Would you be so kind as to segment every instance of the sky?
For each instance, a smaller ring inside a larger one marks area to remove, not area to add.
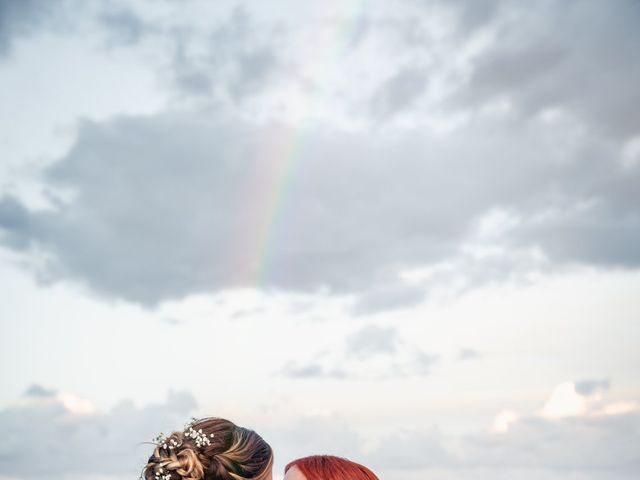
[[[258,431],[275,449],[275,480],[290,459],[313,454],[336,454],[363,463],[388,480],[628,480],[640,475],[640,108],[640,3],[634,0],[517,1],[409,0],[250,1],[0,0],[0,317],[2,328],[0,412],[0,480],[121,480],[137,477],[151,450],[148,442],[160,432],[178,429],[192,416],[220,416]]]

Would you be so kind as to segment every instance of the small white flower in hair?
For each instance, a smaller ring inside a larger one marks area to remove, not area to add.
[[[194,416],[185,426],[184,435],[186,438],[194,440],[197,447],[202,448],[211,444],[210,438],[215,438],[213,433],[208,436],[204,433],[202,429],[195,430],[193,427],[197,420]],[[184,442],[179,442],[172,438],[166,436],[161,431],[152,441],[159,447],[165,450],[174,450],[182,446]],[[169,476],[167,480],[170,480]]]
[[[185,425],[184,433],[186,437],[195,440],[196,445],[200,448],[210,445],[211,443],[209,439],[202,429],[194,430],[193,426],[197,421],[196,417],[192,417],[190,422]],[[210,437],[213,438],[215,434],[211,434]]]

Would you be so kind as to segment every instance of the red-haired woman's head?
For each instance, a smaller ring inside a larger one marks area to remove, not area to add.
[[[316,455],[295,460],[289,463],[285,468],[285,480],[379,480],[377,476],[367,467],[340,457],[325,455]]]

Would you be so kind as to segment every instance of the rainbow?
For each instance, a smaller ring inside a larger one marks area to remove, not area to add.
[[[323,69],[318,75],[325,83],[316,82],[314,89],[305,97],[304,118],[296,127],[278,126],[274,128],[264,128],[261,140],[254,146],[252,167],[255,167],[238,193],[239,208],[249,208],[250,212],[239,229],[242,238],[235,238],[230,246],[233,259],[227,271],[237,284],[264,287],[269,284],[270,274],[276,267],[273,254],[286,229],[287,212],[291,201],[292,188],[303,166],[303,152],[308,140],[317,106],[326,94],[322,86],[330,82],[332,71],[336,72],[340,62],[349,51],[362,29],[367,0],[352,1],[347,13],[336,24],[334,28],[319,32],[314,48],[328,56]]]

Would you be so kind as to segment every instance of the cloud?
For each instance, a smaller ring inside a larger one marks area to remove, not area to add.
[[[7,195],[0,197],[0,233],[4,244],[26,254],[41,253],[46,259],[39,278],[77,280],[101,294],[150,305],[192,294],[247,286],[301,292],[353,295],[352,315],[417,305],[447,276],[424,282],[406,282],[400,277],[406,270],[458,264],[463,283],[471,286],[505,278],[532,267],[519,259],[518,252],[536,252],[549,268],[583,264],[605,268],[638,268],[640,260],[636,239],[640,236],[640,164],[623,162],[624,140],[631,130],[608,121],[616,134],[600,125],[599,107],[611,108],[616,120],[637,124],[625,111],[635,93],[628,91],[636,73],[628,55],[637,40],[628,23],[638,9],[626,1],[604,12],[595,2],[582,2],[557,17],[551,3],[525,10],[501,4],[488,13],[479,7],[454,7],[462,22],[487,26],[497,40],[477,48],[465,63],[455,53],[471,39],[444,35],[437,56],[468,65],[468,78],[459,85],[452,80],[441,104],[431,97],[420,107],[414,101],[429,82],[442,83],[435,58],[428,71],[392,62],[372,94],[384,115],[407,111],[412,120],[402,127],[380,129],[373,117],[357,128],[345,128],[342,122],[320,118],[301,124],[257,102],[242,103],[258,91],[272,95],[270,77],[288,72],[276,47],[280,35],[296,35],[239,7],[202,33],[164,24],[158,31],[173,49],[168,72],[186,96],[213,95],[233,100],[205,109],[169,110],[146,116],[116,117],[99,122],[79,121],[75,144],[42,175],[47,198],[59,197],[58,190],[74,193],[44,210],[30,211],[24,201]],[[484,243],[503,252],[499,258],[478,256],[467,263],[469,245],[477,241],[478,226],[494,211],[507,211],[516,221]],[[149,19],[139,12],[113,9],[102,11],[102,18],[134,44]],[[446,117],[446,107],[468,113],[468,119],[444,134],[435,134],[423,116],[425,104]],[[593,91],[581,98],[572,85],[587,77],[606,98]],[[371,48],[371,32],[348,53],[355,62],[361,49]],[[505,94],[511,106],[501,113],[485,109]],[[589,53],[602,60],[607,73],[596,74]],[[613,31],[603,46],[588,34]],[[347,103],[364,95],[349,89],[344,96]],[[562,26],[575,25],[577,44]],[[546,88],[553,93],[551,100],[537,90]],[[448,47],[452,57],[439,56]],[[426,47],[415,39],[418,51]]]
[[[197,34],[186,25],[175,28],[171,33],[174,50],[170,71],[174,85],[182,96],[197,98],[212,98],[222,102],[230,99],[237,103],[265,89],[277,67],[279,62],[277,51],[277,29],[257,22],[245,8],[237,6],[211,30],[203,34]]]
[[[512,425],[506,434],[480,436],[470,439],[467,462],[477,465],[502,465],[508,468],[543,466],[550,469],[585,470],[598,470],[609,471],[614,475],[626,472],[631,473],[638,467],[638,453],[627,446],[627,442],[636,442],[640,433],[640,415],[636,413],[616,416],[606,416],[598,418],[578,418],[555,421],[536,418],[524,418]]]
[[[576,382],[575,387],[576,392],[581,395],[585,396],[589,396],[609,390],[610,386],[610,381],[607,379],[603,379],[599,380],[584,380]]]
[[[241,102],[246,98],[264,90],[279,65],[279,27],[270,23],[264,25],[240,5],[232,8],[190,3],[177,5],[171,2],[158,3],[155,7],[103,0],[88,5],[72,0],[26,0],[17,2],[4,0],[0,2],[0,58],[10,54],[14,41],[41,31],[72,37],[82,32],[83,41],[101,39],[97,43],[112,49],[119,49],[115,54],[122,54],[124,49],[128,49],[127,54],[138,55],[156,74],[160,83],[170,86],[181,100],[190,99],[218,102]],[[204,17],[211,19],[205,26],[198,26],[198,19]],[[154,57],[152,52],[158,47],[162,49],[161,58]]]
[[[440,356],[429,354],[418,349],[408,349],[408,351],[395,354],[376,352],[379,356],[373,357],[371,352],[367,353],[365,357],[355,357],[340,352],[335,359],[314,360],[306,363],[302,362],[288,362],[278,373],[294,380],[307,379],[352,380],[350,381],[365,380],[384,381],[410,377],[419,377],[431,375],[434,366],[440,362]]]
[[[75,195],[47,210],[29,211],[17,199],[5,196],[0,202],[0,223],[5,243],[17,250],[41,249],[51,257],[46,269],[48,276],[83,280],[98,292],[148,304],[199,292],[257,285],[311,293],[323,288],[338,294],[375,292],[396,284],[402,270],[455,258],[480,219],[498,205],[509,205],[520,222],[493,241],[506,247],[535,245],[553,260],[635,267],[640,262],[635,245],[639,198],[632,185],[640,176],[640,167],[629,171],[616,167],[615,154],[593,140],[573,139],[584,144],[573,152],[556,152],[543,126],[540,135],[513,132],[501,122],[470,126],[444,138],[416,132],[376,137],[317,126],[303,131],[280,123],[253,124],[228,114],[166,113],[143,117],[121,117],[104,123],[82,122],[74,147],[44,174],[50,191],[63,188]],[[305,143],[296,152],[294,171],[277,152],[301,135]],[[392,289],[372,304],[397,304],[399,294]],[[420,299],[420,285],[411,287],[400,303]],[[273,200],[283,193],[283,178],[288,178],[286,195],[278,205]],[[579,204],[595,195],[596,201]]]
[[[374,441],[343,418],[330,412],[313,412],[258,431],[276,449],[278,462],[283,465],[289,460],[312,454],[333,454],[347,457],[371,467],[380,477],[407,480],[421,478],[481,480],[514,476],[525,479],[559,480],[560,474],[583,480],[595,480],[605,475],[607,479],[624,480],[633,479],[640,467],[640,455],[635,447],[640,439],[640,409],[607,414],[605,408],[575,416],[551,419],[538,415],[511,415],[507,427],[498,431],[479,431],[463,434],[451,434],[435,426],[420,428],[410,419],[403,420],[395,429],[386,431]],[[74,396],[33,385],[19,402],[0,411],[0,425],[5,440],[0,447],[0,470],[10,478],[33,478],[45,476],[57,480],[70,480],[81,477],[118,479],[138,474],[149,453],[149,445],[143,444],[161,431],[169,431],[182,426],[195,407],[195,399],[188,393],[170,392],[164,402],[138,408],[125,399],[107,412],[75,413],[60,400],[60,396]]]
[[[544,406],[541,415],[548,418],[562,418],[583,415],[587,413],[589,409],[589,405],[588,401],[583,395],[579,394],[574,383],[570,382],[566,382],[557,386],[554,390]]]
[[[393,310],[413,307],[423,301],[427,294],[427,289],[424,285],[418,284],[410,284],[401,281],[391,282],[391,281],[374,287],[358,296],[350,309],[350,313],[354,315],[365,315],[383,311]]]
[[[47,389],[37,384],[33,384],[25,391],[24,396],[27,397],[45,397],[43,398],[52,397],[56,394],[55,390]]]
[[[427,74],[424,70],[413,67],[409,67],[398,71],[391,77],[386,80],[374,93],[371,99],[371,111],[375,118],[385,119],[394,115],[417,100],[427,87],[428,79]]]
[[[448,435],[434,427],[423,429],[405,428],[382,439],[369,455],[366,461],[376,469],[396,478],[420,478],[416,475],[427,475],[431,478],[448,478],[451,473],[455,478],[472,479],[507,478],[514,475],[526,479],[556,479],[570,473],[574,478],[587,479],[608,478],[625,480],[637,475],[640,468],[640,453],[634,447],[640,438],[640,412],[638,408],[621,413],[607,414],[604,409],[584,411],[572,416],[551,418],[539,415],[518,415],[513,412],[502,412],[502,428],[462,435]],[[551,396],[557,396],[557,389]]]
[[[90,402],[65,392],[56,392],[34,384],[27,391],[19,403],[0,411],[0,426],[4,439],[0,448],[0,471],[11,476],[24,477],[70,478],[74,476],[117,476],[139,472],[144,465],[150,452],[147,442],[163,429],[168,430],[182,426],[195,406],[195,401],[189,393],[169,392],[165,402],[140,408],[135,407],[131,401],[123,400],[107,412],[87,411],[78,411],[76,407]]]
[[[640,46],[640,38],[635,29],[640,16],[640,5],[632,0],[618,2],[614,8],[597,1],[578,2],[565,9],[551,2],[538,3],[533,9],[506,3],[489,21],[495,30],[495,42],[476,56],[473,61],[473,70],[467,87],[453,96],[460,106],[493,101],[496,97],[506,97],[525,118],[549,108],[565,109],[601,133],[620,138],[637,135],[640,118],[637,110],[628,107],[640,100],[639,94],[635,86],[640,80],[640,69],[635,60],[635,53]],[[463,28],[466,14],[461,15]],[[469,13],[468,8],[461,11]]]
[[[24,0],[20,1],[4,0],[0,0],[0,58],[9,55],[13,47],[14,41],[18,38],[30,35],[44,24],[48,23],[54,14],[58,13],[63,5],[62,0]]]
[[[477,351],[473,349],[468,348],[464,348],[460,350],[458,354],[457,359],[463,361],[471,360],[475,360],[481,358],[481,354]]]
[[[383,381],[409,377],[430,375],[434,366],[440,361],[440,356],[427,353],[413,342],[403,339],[396,328],[387,326],[367,325],[346,336],[342,345],[338,345],[331,351],[324,351],[317,354],[312,360],[305,362],[288,362],[278,373],[293,379],[322,379]]]
[[[501,16],[504,9],[504,2],[500,0],[481,0],[473,2],[455,0],[444,3],[444,6],[449,8],[454,12],[461,34],[467,34],[477,29],[485,26]]]
[[[418,375],[426,376],[430,374],[432,370],[433,366],[439,362],[439,355],[433,355],[419,350],[414,354],[413,369]]]
[[[451,465],[455,461],[445,445],[445,437],[437,428],[423,429],[403,429],[382,439],[370,455],[372,464],[381,469],[408,470],[420,470],[427,467]]]
[[[31,234],[30,215],[26,208],[15,198],[9,196],[3,198],[0,202],[0,227],[2,227],[2,240],[8,245],[14,248],[20,249],[27,248]]]
[[[133,10],[121,8],[120,9],[112,8],[104,11],[97,16],[97,20],[105,29],[108,35],[108,41],[113,46],[131,46],[136,44],[147,34],[154,30],[152,26],[148,24],[137,14]]]
[[[363,359],[380,354],[392,354],[396,352],[398,337],[398,331],[392,327],[381,327],[374,325],[370,325],[362,328],[348,337],[346,341],[346,350],[348,355],[354,356]]]
[[[318,362],[312,362],[301,365],[297,365],[290,363],[283,368],[281,373],[286,376],[293,379],[312,379],[316,378],[337,379],[345,379],[349,375],[345,371],[339,368],[327,368]]]
[[[330,412],[319,412],[301,416],[290,424],[281,426],[265,431],[265,436],[271,444],[281,446],[276,452],[276,459],[284,466],[288,461],[310,455],[329,454],[344,456],[355,459],[362,456],[361,450],[362,436],[350,426],[346,420]]]

